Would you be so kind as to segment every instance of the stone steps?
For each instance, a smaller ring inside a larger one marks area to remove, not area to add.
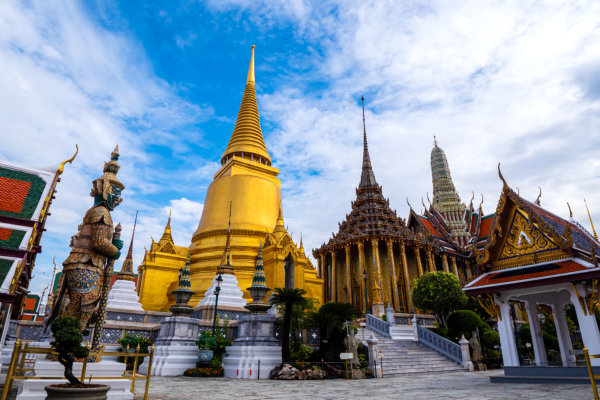
[[[387,338],[380,335],[365,328],[363,333],[362,327],[356,335],[357,338],[362,341],[364,336],[363,344],[367,345],[366,340],[373,334],[377,338],[378,342],[377,346],[379,351],[383,352],[383,360],[378,362],[379,366],[383,365],[383,373],[384,377],[400,376],[406,374],[431,373],[439,373],[457,371],[463,371],[462,366],[449,359],[426,346],[414,340],[411,327],[407,328],[392,327],[392,338]]]

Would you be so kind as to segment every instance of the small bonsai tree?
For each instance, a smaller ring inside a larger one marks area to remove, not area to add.
[[[55,349],[58,354],[58,360],[64,367],[64,377],[68,380],[71,385],[82,385],[81,381],[75,377],[72,370],[75,359],[87,357],[89,353],[89,349],[81,345],[83,338],[83,334],[88,332],[82,332],[80,322],[76,319],[68,317],[62,317],[54,320],[51,326],[51,331],[55,340],[51,344]]]
[[[467,301],[467,297],[463,292],[460,283],[454,274],[439,271],[437,272],[429,272],[416,279],[412,294],[412,301],[415,307],[430,312],[434,314],[439,325],[445,327],[446,325],[448,316],[456,309],[463,307]]]

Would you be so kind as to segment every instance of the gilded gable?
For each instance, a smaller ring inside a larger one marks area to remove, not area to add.
[[[530,222],[523,210],[517,209],[514,214],[506,237],[499,253],[498,260],[504,260],[531,254],[543,252],[558,248],[551,239],[545,236],[535,225]]]

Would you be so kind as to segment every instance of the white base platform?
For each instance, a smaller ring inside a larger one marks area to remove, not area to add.
[[[280,346],[229,346],[226,350],[227,355],[223,359],[224,376],[231,378],[258,379],[258,361],[260,358],[260,379],[269,379],[269,375],[271,371],[282,362]]]
[[[33,399],[45,399],[46,393],[43,386],[56,383],[68,383],[64,376],[64,367],[56,361],[52,361],[45,359],[45,355],[39,355],[36,359],[34,368],[36,376],[52,377],[57,376],[56,380],[45,379],[43,380],[23,380],[22,384],[19,388],[16,400]],[[126,364],[108,360],[104,360],[99,363],[88,363],[86,369],[86,377],[92,377],[96,378],[121,376],[125,370]],[[130,379],[92,379],[92,383],[106,384],[112,387],[108,394],[108,399],[115,400],[128,400],[133,399],[133,394],[129,391],[131,383]],[[74,363],[73,368],[74,376],[81,377],[82,363]]]
[[[161,346],[155,346],[153,363],[151,373],[152,376],[181,376],[188,368],[195,368],[198,355],[198,350],[196,346],[177,345]],[[147,374],[148,364],[146,361],[140,368],[139,372],[143,374]]]
[[[136,287],[133,281],[118,279],[114,283],[109,293],[108,298],[107,308],[111,308],[125,310],[140,311],[144,311],[140,303],[136,291]]]
[[[243,309],[247,303],[247,300],[243,298],[243,294],[238,284],[237,276],[229,274],[223,274],[222,277],[223,280],[220,285],[221,289],[219,293],[218,306],[236,307]],[[204,298],[199,303],[200,306],[207,305],[212,305],[214,306],[216,298],[214,292],[217,284],[216,280],[218,276],[215,276],[212,281],[211,285],[205,293]]]

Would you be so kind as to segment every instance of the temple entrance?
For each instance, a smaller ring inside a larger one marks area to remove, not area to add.
[[[284,265],[285,273],[285,287],[286,289],[290,289],[295,287],[294,274],[295,276],[295,264],[292,256],[290,252],[287,257],[286,256]]]

